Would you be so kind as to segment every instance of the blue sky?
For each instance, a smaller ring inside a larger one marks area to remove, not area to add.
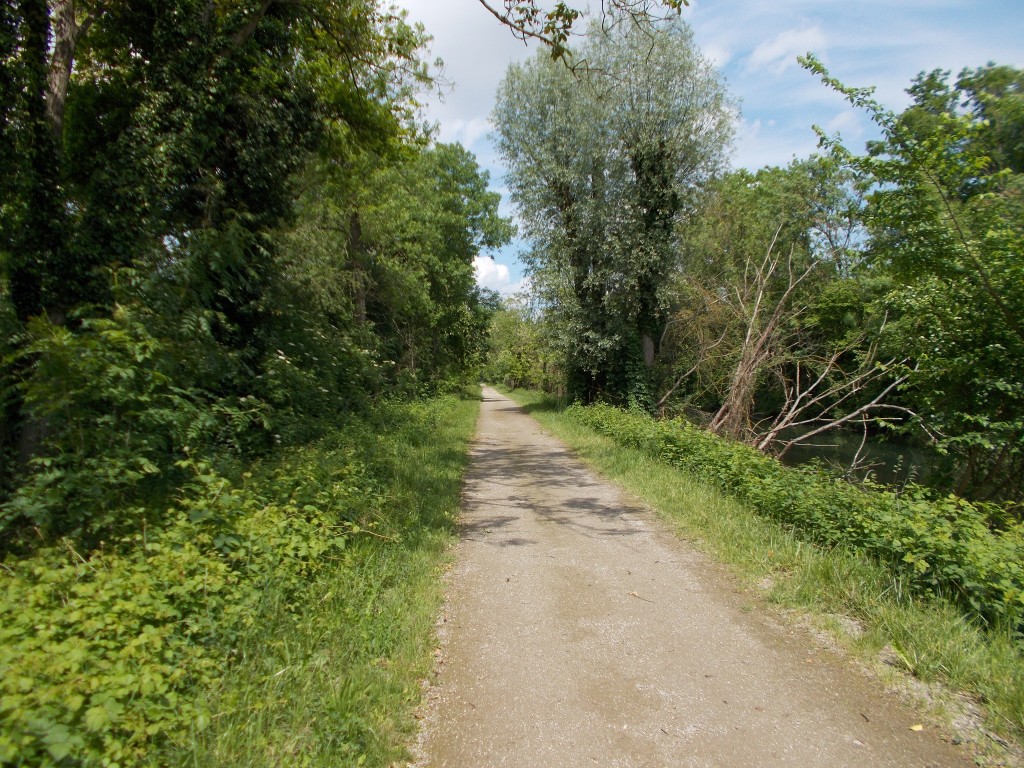
[[[964,67],[977,67],[992,61],[1024,68],[1024,0],[692,0],[684,14],[704,55],[718,66],[733,97],[740,102],[741,116],[731,157],[733,166],[754,169],[767,165],[782,165],[816,151],[814,124],[841,134],[849,148],[860,150],[873,134],[869,120],[797,65],[796,56],[812,51],[825,63],[833,75],[849,85],[876,87],[876,98],[895,111],[907,105],[906,89],[917,72],[939,68],[957,73]],[[505,195],[503,183],[504,170],[491,142],[488,117],[493,107],[495,91],[510,62],[525,59],[534,53],[495,21],[476,0],[399,0],[398,5],[407,9],[411,20],[422,22],[434,38],[431,55],[445,60],[444,76],[451,86],[430,98],[426,114],[439,125],[439,140],[462,142],[491,175],[491,187]],[[521,285],[522,273],[516,255],[525,245],[518,242],[478,262],[478,281],[506,293]],[[502,212],[514,214],[506,200]]]

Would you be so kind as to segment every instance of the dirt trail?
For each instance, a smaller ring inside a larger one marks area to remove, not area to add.
[[[716,766],[735,768],[746,766],[972,766],[964,751],[942,741],[933,730],[912,731],[917,718],[888,695],[796,632],[777,626],[749,607],[715,566],[672,536],[652,515],[594,474],[512,402],[487,387],[464,498],[462,533],[443,626],[438,678],[429,692],[418,765],[460,768],[614,766]]]

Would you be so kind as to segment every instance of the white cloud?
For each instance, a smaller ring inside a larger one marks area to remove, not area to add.
[[[774,120],[762,121],[759,117],[752,120],[742,120],[737,130],[737,141],[735,153],[733,157],[733,167],[755,170],[767,166],[785,166],[795,158],[805,158],[817,150],[817,139],[809,126],[802,130],[794,130],[792,126],[780,125]]]
[[[762,122],[760,118],[755,118],[753,121],[741,120],[740,124],[737,131],[737,137],[740,141],[756,139],[760,135],[762,127]]]
[[[705,58],[709,60],[716,68],[721,68],[727,65],[731,60],[733,55],[729,45],[723,41],[709,41],[702,46],[702,52]]]
[[[485,117],[480,116],[467,119],[458,118],[441,123],[438,137],[441,142],[448,143],[458,142],[467,148],[472,149],[479,140],[486,137],[490,129],[489,120]]]
[[[778,34],[772,39],[758,45],[748,57],[746,69],[749,74],[767,69],[778,76],[792,66],[797,66],[796,58],[810,51],[823,55],[827,38],[819,25],[807,28],[786,30]]]
[[[527,58],[537,46],[522,44],[484,8],[478,3],[465,0],[398,0],[398,4],[408,10],[411,21],[422,22],[433,39],[431,46],[431,57],[440,57],[444,62],[443,80],[450,86],[443,89],[441,96],[428,100],[428,116],[441,124],[441,136],[444,141],[459,140],[468,145],[465,137],[453,135],[458,122],[471,139],[481,138],[487,131],[479,125],[485,124],[494,102],[496,88],[510,63]]]
[[[511,277],[510,268],[506,265],[497,263],[492,257],[479,255],[474,258],[474,266],[478,285],[505,293],[511,285]]]
[[[825,124],[824,129],[826,133],[830,135],[838,133],[842,134],[845,139],[858,139],[864,136],[863,112],[858,111],[850,108],[842,111],[837,114]]]

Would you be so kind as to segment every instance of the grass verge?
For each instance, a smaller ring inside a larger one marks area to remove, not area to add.
[[[936,714],[955,720],[954,728],[975,743],[981,765],[1009,764],[1024,735],[1024,653],[1008,633],[985,632],[966,619],[957,608],[941,600],[918,597],[903,589],[901,580],[876,561],[840,547],[827,549],[807,543],[783,525],[760,516],[741,503],[638,450],[623,447],[574,420],[559,403],[538,392],[518,390],[509,394],[541,423],[598,470],[647,503],[676,528],[678,534],[729,567],[747,588],[782,608],[797,611],[818,628],[830,631],[848,651],[889,682],[898,683],[908,673],[931,686],[915,691],[926,697]]]
[[[468,445],[478,413],[478,401],[450,397],[412,405],[390,406],[378,412],[373,424],[343,431],[287,459],[254,469],[251,483],[299,503],[304,492],[321,492],[338,472],[358,460],[366,467],[357,497],[346,501],[362,505],[359,521],[340,557],[304,590],[301,602],[285,600],[273,584],[267,586],[256,627],[239,642],[237,663],[206,697],[210,720],[198,724],[188,742],[174,745],[153,764],[189,766],[386,766],[402,761],[415,727],[413,712],[421,697],[420,683],[431,671],[433,626],[442,598],[440,571],[450,551]]]

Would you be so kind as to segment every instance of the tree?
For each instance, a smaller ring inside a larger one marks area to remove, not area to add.
[[[19,120],[18,138],[27,157],[40,157],[52,178],[28,176],[14,204],[51,222],[46,226],[18,226],[4,249],[11,254],[8,270],[20,319],[45,312],[59,323],[82,304],[109,305],[108,267],[180,260],[185,253],[209,250],[211,231],[260,231],[277,225],[290,214],[289,178],[322,137],[326,125],[341,123],[354,136],[386,137],[399,131],[405,80],[423,75],[414,55],[423,38],[398,18],[382,13],[368,0],[329,3],[318,0],[140,4],[61,0],[22,4],[18,52],[25,74],[33,73],[23,111],[36,117]],[[253,288],[264,280],[251,238],[241,249],[247,263],[214,265],[208,257],[204,278],[215,282],[214,294],[240,290],[230,273],[245,273]],[[242,290],[237,299],[217,306],[245,333],[252,331],[255,296]],[[37,128],[44,114],[45,133]]]
[[[474,156],[459,145],[436,145],[411,161],[379,169],[357,196],[364,238],[372,260],[366,319],[373,324],[386,350],[385,357],[396,362],[399,374],[413,381],[433,382],[466,376],[478,366],[486,340],[488,318],[478,312],[480,296],[475,285],[474,258],[484,250],[500,247],[509,240],[513,231],[509,222],[498,215],[499,195],[488,190],[488,174],[478,168]]]
[[[826,158],[814,157],[785,167],[733,172],[713,185],[706,206],[685,232],[682,265],[675,277],[675,313],[665,338],[666,356],[679,373],[656,406],[662,409],[685,383],[688,404],[709,409],[708,426],[712,431],[782,454],[792,446],[855,421],[906,415],[906,410],[890,398],[900,379],[888,372],[896,360],[880,365],[877,341],[871,340],[883,321],[871,312],[871,299],[876,292],[864,275],[861,250],[865,239],[861,217],[864,199],[854,177]]]
[[[689,28],[678,19],[656,24],[626,21],[604,32],[596,25],[575,58],[588,61],[588,68],[577,78],[549,57],[539,55],[525,65],[511,67],[500,88],[494,116],[500,150],[509,167],[509,185],[533,248],[526,262],[554,317],[558,343],[565,359],[570,393],[588,401],[600,396],[649,404],[648,377],[666,315],[659,293],[675,260],[676,225],[692,211],[702,186],[720,169],[732,127],[733,112],[715,69],[696,51]]]
[[[102,508],[106,485],[133,485],[132,454],[172,476],[183,446],[241,451],[266,448],[272,438],[271,402],[280,399],[280,333],[280,231],[292,221],[296,173],[319,151],[339,156],[357,147],[400,146],[411,131],[412,91],[425,75],[416,55],[424,35],[370,0],[278,2],[90,2],[22,0],[1,6],[0,41],[12,75],[12,100],[2,106],[3,149],[14,162],[0,201],[0,315],[4,332],[0,393],[5,411],[1,437],[7,490],[47,482],[38,462],[56,457],[65,470],[62,494]],[[70,531],[71,515],[61,523],[61,503],[49,504],[54,531]],[[174,393],[189,424],[171,418],[166,393]],[[61,389],[50,378],[61,369],[74,384]],[[158,380],[161,396],[144,389]],[[105,427],[82,431],[83,420]],[[92,471],[98,461],[112,471]],[[23,516],[42,522],[42,513]]]
[[[488,360],[485,372],[488,381],[499,382],[511,388],[524,387],[538,388],[549,392],[560,390],[561,361],[557,353],[548,342],[548,335],[543,318],[531,304],[529,295],[523,293],[504,299],[499,309],[493,315],[490,322]]]
[[[1020,164],[1020,137],[1024,132],[1022,72],[994,65],[963,73],[952,87],[945,72],[922,73],[910,88],[913,104],[898,116],[871,98],[871,89],[850,88],[830,77],[822,64],[810,58],[804,64],[855,105],[868,111],[884,137],[871,145],[867,156],[854,156],[836,139],[822,139],[840,160],[875,184],[868,212],[875,265],[890,272],[900,283],[889,299],[894,321],[887,326],[889,344],[911,357],[903,392],[938,437],[939,446],[960,457],[957,491],[982,498],[1020,498],[1024,490],[1024,382],[1018,362],[1024,358],[1024,178]]]
[[[4,106],[4,145],[14,147],[15,174],[3,188],[0,271],[19,327],[9,336],[18,364],[2,372],[2,390],[8,395],[24,381],[25,329],[36,316],[75,332],[85,318],[110,316],[125,297],[114,284],[129,269],[139,303],[159,306],[163,332],[194,338],[198,326],[218,353],[195,355],[196,360],[219,358],[203,378],[212,397],[249,392],[266,359],[271,322],[268,298],[274,281],[273,232],[292,216],[291,177],[329,137],[344,134],[347,144],[394,142],[409,122],[409,90],[425,73],[415,57],[423,35],[369,0],[278,2],[274,0],[196,3],[184,0],[163,3],[23,0],[14,8],[6,2],[0,28],[16,84],[13,102]],[[18,441],[23,462],[35,453],[46,426],[24,418],[15,395],[8,402],[7,440]],[[184,321],[172,330],[174,316]]]
[[[352,154],[345,165],[321,161],[307,168],[304,179],[308,192],[299,199],[297,225],[287,233],[281,265],[291,287],[290,310],[310,315],[309,322],[363,352],[367,369],[376,370],[376,380],[363,382],[368,389],[431,386],[472,375],[481,364],[490,312],[475,284],[473,261],[482,250],[501,246],[511,237],[511,225],[498,215],[498,194],[488,191],[488,175],[477,166],[475,158],[460,145],[410,145],[391,156],[367,152]]]

